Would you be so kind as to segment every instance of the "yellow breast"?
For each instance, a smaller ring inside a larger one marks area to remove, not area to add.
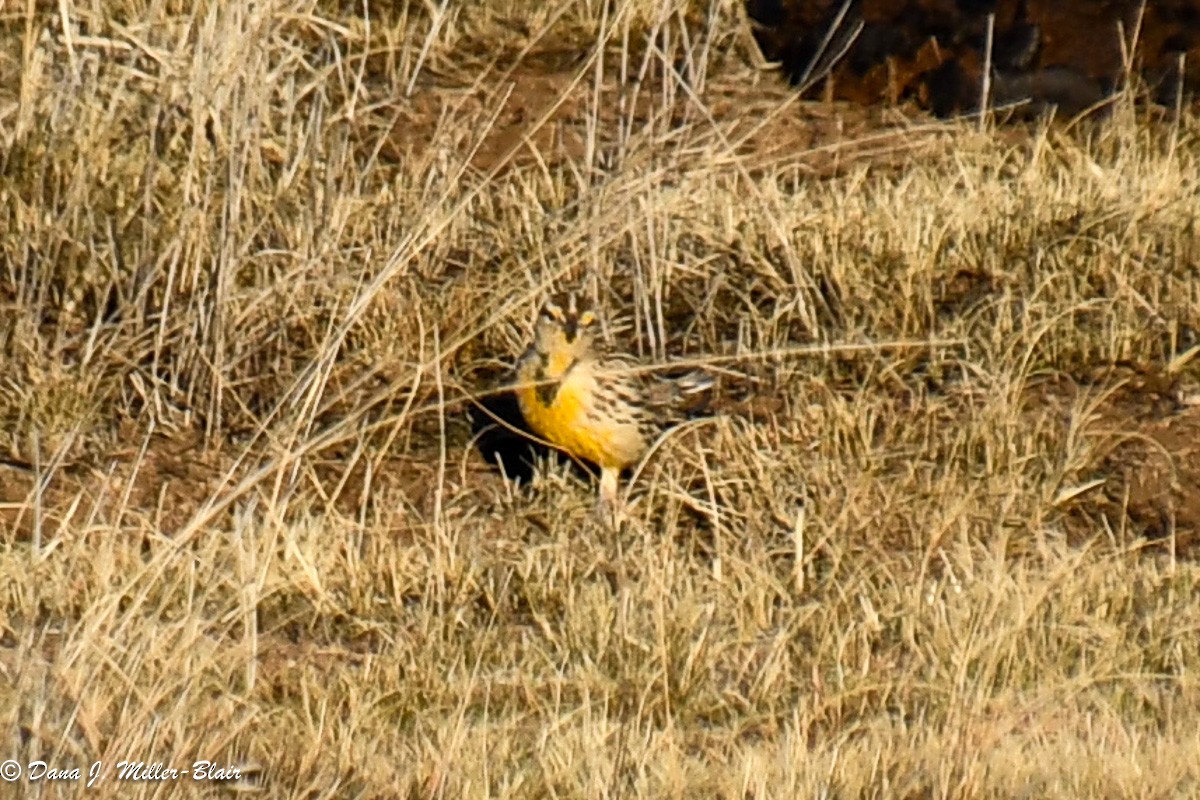
[[[592,462],[603,468],[623,469],[637,462],[648,446],[635,423],[602,412],[595,402],[596,385],[595,378],[588,370],[577,367],[566,375],[556,392],[540,391],[535,386],[524,386],[517,391],[518,401],[527,423],[538,435],[572,455]]]

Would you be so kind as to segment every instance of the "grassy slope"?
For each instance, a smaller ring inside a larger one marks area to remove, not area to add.
[[[0,467],[0,758],[106,769],[95,798],[202,795],[194,784],[117,784],[112,771],[122,758],[185,768],[198,758],[261,767],[274,797],[1148,797],[1198,791],[1200,600],[1186,514],[1196,437],[1195,366],[1182,359],[1200,312],[1197,119],[1152,124],[1126,106],[1095,129],[982,132],[969,125],[907,126],[850,109],[798,108],[767,74],[751,73],[732,4],[684,18],[632,0],[611,18],[584,4],[458,6],[447,17],[372,18],[284,0],[177,11],[117,3],[4,12],[0,34],[0,437],[7,455],[34,468]],[[585,285],[623,325],[613,339],[650,357],[736,356],[722,415],[670,437],[634,483],[629,523],[614,533],[592,515],[594,486],[549,465],[523,490],[505,482],[473,453],[460,401],[521,348],[530,313],[550,285]],[[610,42],[600,71],[589,55],[602,30]],[[40,785],[44,797],[75,796],[78,784]]]

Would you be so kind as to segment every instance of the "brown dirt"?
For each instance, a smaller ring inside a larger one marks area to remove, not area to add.
[[[482,124],[467,132],[457,155],[470,153],[470,166],[481,173],[538,161],[578,163],[586,154],[588,119],[594,115],[603,130],[617,130],[619,120],[636,133],[687,125],[686,111],[668,120],[655,119],[653,110],[658,101],[649,87],[622,86],[614,70],[607,70],[594,101],[591,72],[579,77],[586,66],[565,59],[533,57],[498,75],[496,82],[459,82],[448,76],[426,87],[405,102],[382,155],[396,159],[424,153],[424,143],[432,140],[445,111],[451,108],[474,110]],[[915,137],[911,124],[879,109],[796,103],[794,93],[766,73],[747,81],[745,74],[710,77],[700,98],[717,126],[712,135],[721,135],[752,173],[785,161],[818,176],[830,176],[866,159],[877,165],[888,159],[898,165],[932,138]],[[599,160],[619,144],[601,140],[597,145]]]
[[[1101,370],[1096,377],[1099,386],[1112,387],[1107,397],[1094,411],[1088,427],[1094,437],[1095,457],[1092,473],[1079,476],[1082,481],[1103,481],[1070,503],[1069,517],[1078,539],[1107,528],[1119,541],[1139,537],[1193,558],[1199,551],[1200,537],[1200,398],[1183,394],[1178,382],[1161,370],[1123,365]]]

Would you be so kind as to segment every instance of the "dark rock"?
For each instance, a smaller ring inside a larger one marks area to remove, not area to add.
[[[1106,98],[1106,93],[1097,82],[1068,67],[1052,67],[1026,72],[1002,73],[998,72],[993,75],[992,88],[992,106],[1019,105],[1018,111],[1023,115],[1039,115],[1053,109],[1065,114],[1073,116],[1100,106]]]
[[[992,60],[998,69],[1015,70],[1025,70],[1030,68],[1040,47],[1041,29],[1036,25],[1022,23],[1013,26],[994,42]]]
[[[1173,105],[1177,96],[1191,97],[1200,85],[1200,0],[1161,0],[1142,4],[1142,0],[852,0],[747,0],[747,11],[755,22],[755,37],[767,58],[781,62],[788,79],[814,93],[830,88],[834,97],[866,103],[912,98],[941,116],[978,109],[991,15],[992,99],[997,105],[1021,101],[1027,110],[1038,113],[1052,107],[1071,114],[1092,107],[1126,81],[1121,35],[1139,34],[1134,61],[1138,81],[1156,101]]]

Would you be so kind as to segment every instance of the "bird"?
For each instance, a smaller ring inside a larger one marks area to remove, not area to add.
[[[517,362],[515,393],[523,416],[531,431],[574,458],[590,462],[600,467],[599,508],[617,509],[620,472],[639,463],[665,428],[684,419],[699,403],[713,383],[711,375],[698,370],[676,377],[660,375],[630,356],[609,353],[597,337],[600,319],[593,307],[576,292],[564,292],[551,296],[541,308],[533,331],[533,342]]]

